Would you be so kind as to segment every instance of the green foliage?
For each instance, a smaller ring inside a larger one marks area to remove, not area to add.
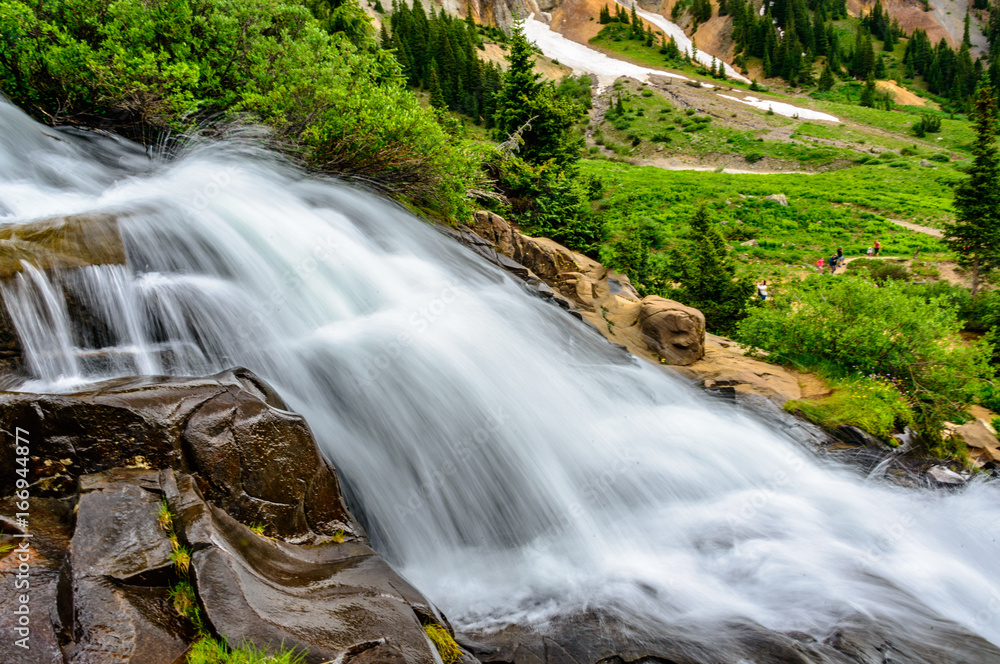
[[[515,21],[510,38],[510,49],[506,57],[508,66],[501,89],[496,96],[495,137],[502,142],[519,132],[520,149],[517,154],[526,161],[535,164],[543,164],[551,159],[560,168],[577,161],[584,144],[582,137],[573,126],[585,116],[585,109],[575,98],[556,94],[554,85],[540,80],[540,75],[534,71],[534,50],[523,33],[523,21]]]
[[[992,87],[984,79],[976,97],[974,115],[976,137],[973,149],[973,162],[967,171],[968,177],[955,187],[955,221],[945,226],[945,241],[956,253],[959,264],[969,267],[972,273],[972,295],[976,297],[981,277],[995,268],[1000,261],[1000,155],[997,148],[997,104]]]
[[[962,416],[965,407],[977,397],[982,382],[994,374],[988,363],[991,349],[983,342],[963,343],[958,336],[961,328],[956,309],[943,300],[927,299],[909,293],[905,285],[890,279],[880,285],[865,279],[844,276],[833,279],[814,275],[768,306],[754,308],[739,327],[738,339],[753,349],[768,350],[770,359],[796,364],[807,368],[825,363],[838,369],[845,377],[866,376],[890,382],[906,397],[914,412],[913,424],[929,448],[941,444],[941,426],[946,419]]]
[[[355,177],[447,216],[466,210],[465,192],[476,183],[477,170],[464,151],[454,148],[430,111],[424,110],[406,88],[395,59],[358,36],[364,31],[328,33],[358,11],[352,0],[337,5],[320,21],[303,5],[291,0],[179,0],[151,5],[140,0],[125,0],[110,4],[96,0],[60,0],[30,4],[17,0],[2,0],[0,10],[0,87],[12,100],[40,118],[55,123],[73,121],[111,128],[131,136],[160,131],[185,131],[206,118],[252,120],[273,128],[276,146],[302,147],[297,154],[313,167],[338,176]]]
[[[912,126],[912,130],[915,135],[922,138],[928,133],[939,133],[941,130],[941,118],[939,117],[923,114]]]
[[[754,287],[749,279],[737,276],[736,264],[729,255],[723,237],[712,223],[707,209],[703,204],[690,219],[689,242],[675,251],[676,279],[681,285],[674,298],[686,304],[700,309],[705,315],[707,329],[728,334],[735,330],[736,325],[745,315]]]
[[[908,281],[912,276],[903,261],[880,259],[857,258],[847,265],[847,272],[855,274],[860,273],[878,283],[891,279],[901,281]]]
[[[529,234],[548,237],[585,254],[595,256],[604,238],[604,227],[591,211],[590,200],[595,190],[592,178],[585,178],[574,168],[559,169],[548,165],[535,166],[517,157],[511,157],[493,166],[499,189],[510,202],[509,216]]]
[[[281,648],[276,652],[263,648],[257,648],[253,643],[245,641],[235,648],[228,646],[225,642],[208,637],[204,637],[195,643],[187,655],[187,664],[304,664],[306,653]]]
[[[808,419],[831,431],[843,424],[858,427],[892,444],[891,434],[913,424],[913,413],[906,399],[892,382],[878,377],[864,376],[833,380],[834,390],[832,395],[823,399],[803,401],[791,401],[785,404],[785,410],[803,415]]]

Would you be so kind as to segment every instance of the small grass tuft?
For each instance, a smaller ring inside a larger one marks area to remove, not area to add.
[[[207,637],[200,640],[193,645],[187,656],[187,664],[304,664],[306,653],[280,648],[278,652],[272,653],[263,648],[259,649],[252,643],[245,641],[235,648],[228,646],[225,642]]]
[[[434,645],[438,652],[444,664],[455,664],[462,659],[462,653],[461,649],[452,636],[446,629],[437,623],[429,622],[425,622],[423,628],[428,637]]]

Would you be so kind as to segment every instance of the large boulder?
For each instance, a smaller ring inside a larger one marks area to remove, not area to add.
[[[656,296],[649,296],[643,299],[638,321],[646,340],[648,348],[669,363],[675,365],[689,365],[700,359],[704,354],[705,330],[705,317],[700,311],[671,300]]]
[[[111,381],[68,396],[0,393],[0,427],[11,433],[18,427],[27,443],[30,511],[26,524],[17,522],[16,473],[7,473],[0,482],[1,543],[19,545],[18,535],[29,530],[31,570],[30,651],[23,651],[10,637],[0,641],[0,661],[78,664],[176,664],[198,637],[195,624],[175,607],[176,590],[188,583],[207,630],[237,645],[245,640],[268,650],[296,648],[310,664],[333,661],[433,664],[437,656],[422,627],[429,622],[450,630],[444,617],[368,546],[366,535],[345,507],[334,468],[323,459],[303,419],[293,414],[266,384],[246,370],[234,370],[199,379],[140,379]],[[13,584],[20,566],[17,553],[0,551],[0,629],[13,636],[19,620],[20,593]],[[0,464],[15,469],[14,444],[0,446]]]
[[[320,453],[303,418],[291,412],[263,382],[247,370],[232,370],[205,378],[187,379],[144,378],[115,380],[69,395],[39,395],[20,393],[0,393],[0,427],[8,431],[21,426],[39,443],[31,446],[32,495],[60,496],[72,492],[78,477],[119,467],[170,468],[196,475],[208,499],[246,524],[263,523],[269,532],[292,541],[316,541],[338,530],[360,534],[360,529],[342,501],[336,472]],[[13,492],[16,476],[10,473],[0,476],[0,496]],[[15,458],[13,446],[1,446],[0,464],[11,468]]]

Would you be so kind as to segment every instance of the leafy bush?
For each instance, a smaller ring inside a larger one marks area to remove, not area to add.
[[[929,156],[928,159],[936,162],[947,163],[951,160],[949,155],[945,153],[936,153]]]
[[[941,445],[941,425],[946,419],[962,416],[964,408],[976,398],[983,380],[991,378],[994,373],[988,362],[992,348],[984,342],[963,343],[958,334],[961,328],[956,309],[943,299],[927,299],[910,294],[904,284],[891,280],[879,285],[871,281],[847,276],[834,281],[813,275],[785,297],[774,299],[773,306],[754,308],[739,326],[738,339],[753,349],[769,351],[771,358],[809,367],[825,363],[838,369],[844,376],[877,375],[897,386],[914,409],[914,425],[929,448]]]
[[[402,81],[398,64],[389,53],[374,49],[369,22],[353,0],[347,0],[321,23],[303,4],[289,0],[214,0],[149,3],[139,0],[56,0],[36,3],[2,0],[0,10],[0,87],[17,103],[41,119],[55,123],[70,121],[112,128],[130,136],[188,129],[207,118],[246,119],[272,127],[278,146],[293,145],[309,165],[335,175],[358,178],[448,216],[467,209],[465,192],[474,185],[479,166],[463,150],[455,149],[430,110],[423,109]],[[330,34],[324,27],[352,26],[349,33]]]
[[[912,125],[911,129],[916,136],[922,138],[928,133],[937,133],[941,131],[941,118],[936,116],[926,115],[921,115],[921,118]]]
[[[880,260],[865,258],[859,258],[848,263],[847,270],[853,273],[859,273],[868,276],[877,282],[883,282],[889,279],[907,281],[912,277],[904,262],[892,260]]]

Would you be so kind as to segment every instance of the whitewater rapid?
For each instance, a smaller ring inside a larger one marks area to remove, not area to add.
[[[306,176],[243,143],[196,143],[173,158],[149,157],[135,145],[45,129],[0,102],[0,223],[9,224],[67,214],[112,213],[118,220],[128,264],[48,273],[26,268],[3,296],[24,345],[31,377],[21,390],[62,391],[102,378],[132,374],[205,374],[240,364],[271,382],[308,424],[344,479],[351,501],[380,549],[462,629],[486,629],[599,608],[648,625],[748,620],[776,630],[798,630],[821,638],[846,617],[859,614],[916,634],[946,619],[1000,645],[1000,581],[996,572],[1000,516],[998,486],[977,480],[960,492],[909,490],[865,479],[850,469],[822,462],[765,424],[696,391],[656,367],[630,360],[585,326],[392,203],[337,183]],[[101,338],[87,342],[63,302],[67,292],[104,326]]]

